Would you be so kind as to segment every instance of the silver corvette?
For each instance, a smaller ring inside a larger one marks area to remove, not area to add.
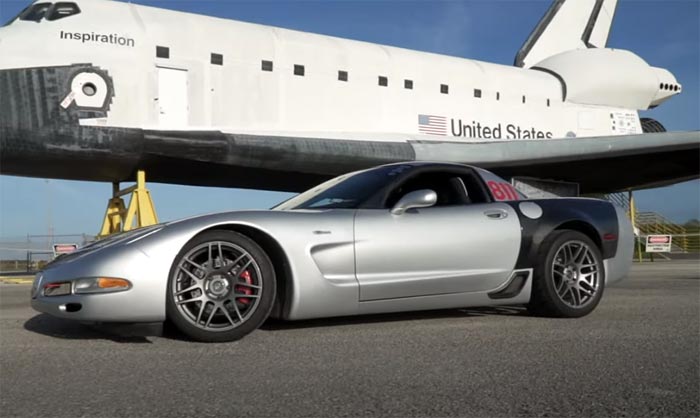
[[[374,313],[492,305],[525,305],[537,315],[577,317],[590,313],[600,301],[605,285],[625,277],[631,264],[633,234],[625,213],[606,200],[558,198],[526,201],[508,182],[483,169],[453,164],[413,162],[387,165],[336,177],[269,210],[238,211],[200,216],[145,228],[104,239],[53,261],[35,279],[30,302],[35,309],[55,316],[89,322],[152,322],[168,320],[192,339],[207,341],[229,341],[238,339],[259,327],[269,316],[290,320]]]

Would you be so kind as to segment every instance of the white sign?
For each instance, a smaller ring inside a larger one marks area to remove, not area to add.
[[[64,99],[61,103],[60,105],[65,109],[69,107],[72,102],[73,102],[75,98],[75,94],[72,90]]]
[[[646,252],[671,252],[672,239],[671,235],[648,235],[646,241]]]
[[[623,135],[640,133],[640,123],[636,112],[619,111],[610,113],[612,129],[616,135]]]

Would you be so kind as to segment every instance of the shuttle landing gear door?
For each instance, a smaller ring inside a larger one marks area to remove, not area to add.
[[[164,129],[184,127],[188,125],[188,74],[187,70],[162,67],[157,67],[158,73],[158,97],[159,123],[160,127]]]

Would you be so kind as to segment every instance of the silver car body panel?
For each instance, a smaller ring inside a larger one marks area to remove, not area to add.
[[[360,285],[360,301],[455,293],[491,291],[506,281],[514,268],[520,247],[520,224],[513,208],[504,203],[490,203],[459,206],[434,207],[412,210],[401,215],[395,215],[385,210],[359,210],[356,215],[355,226],[357,278]],[[489,218],[488,213],[500,211],[505,214],[498,218]]]

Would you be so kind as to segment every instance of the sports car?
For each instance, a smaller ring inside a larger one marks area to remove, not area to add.
[[[103,239],[53,261],[36,275],[30,301],[35,310],[64,318],[90,322],[155,322],[168,320],[190,338],[202,341],[233,341],[253,331],[271,316],[287,320],[405,311],[501,305],[524,305],[535,315],[579,317],[590,313],[600,302],[605,286],[626,276],[632,261],[633,231],[624,211],[607,201],[582,198],[527,199],[506,181],[483,169],[448,163],[415,162],[392,164],[342,175],[289,199],[270,210],[236,211],[198,216],[144,228]]]

